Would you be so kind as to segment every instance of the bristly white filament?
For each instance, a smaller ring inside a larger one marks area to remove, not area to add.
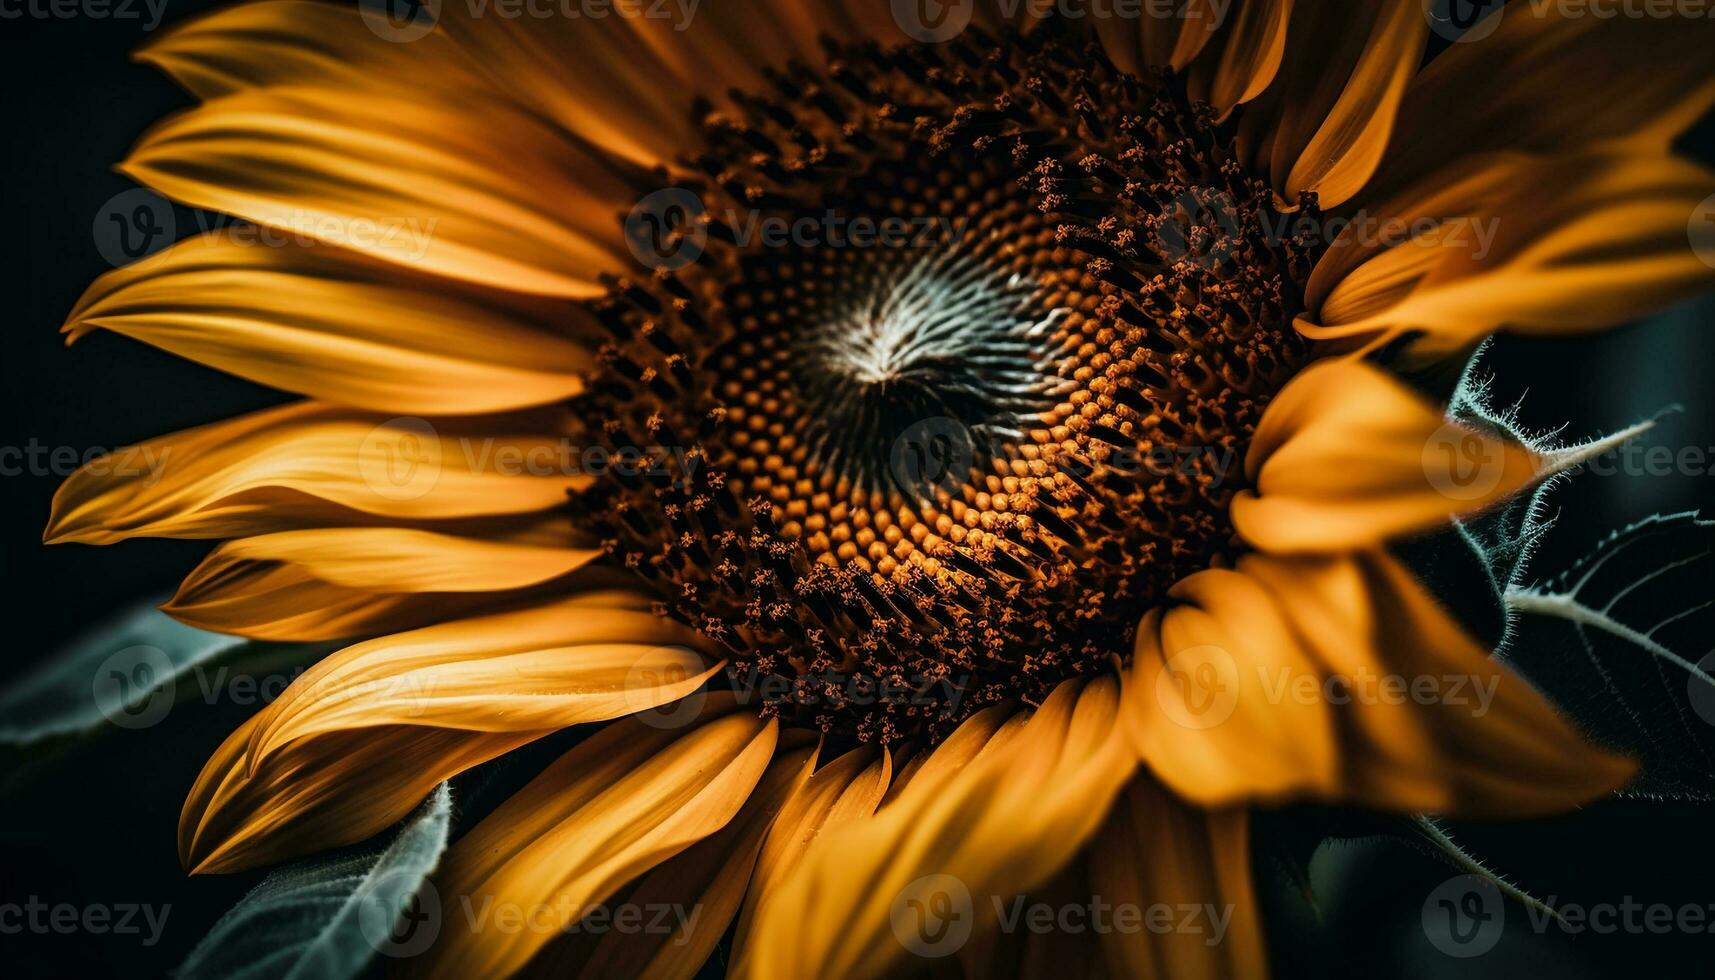
[[[1047,410],[1073,382],[1054,373],[1061,354],[1056,328],[1068,311],[1044,307],[1037,284],[976,248],[957,243],[872,270],[875,275],[854,277],[854,284],[824,284],[837,296],[837,314],[824,322],[803,324],[793,349],[804,400],[809,411],[808,447],[821,463],[869,490],[886,489],[888,455],[895,439],[910,426],[929,418],[953,418],[968,428],[974,446],[987,446],[998,438],[1020,438],[1024,420]]]

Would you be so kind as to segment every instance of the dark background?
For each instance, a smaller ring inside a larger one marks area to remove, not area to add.
[[[129,52],[147,36],[139,19],[0,19],[0,91],[4,92],[3,210],[4,335],[0,339],[0,446],[111,447],[268,405],[281,396],[101,331],[67,351],[56,330],[82,289],[106,268],[93,228],[108,198],[132,186],[111,169],[147,124],[188,103],[186,97],[151,69],[129,62]],[[0,934],[0,971],[10,975],[158,975],[171,968],[257,876],[186,880],[172,848],[179,804],[204,759],[249,708],[220,705],[181,712],[143,732],[113,731],[61,755],[44,773],[12,781],[0,801],[0,901],[172,904],[163,940],[149,948],[132,936]],[[1511,928],[1492,953],[1474,960],[1450,960],[1428,945],[1418,919],[1424,896],[1451,871],[1409,851],[1356,847],[1342,851],[1340,887],[1323,897],[1323,926],[1288,919],[1275,923],[1275,946],[1313,946],[1335,974],[1357,976],[1607,976],[1642,970],[1641,976],[1715,974],[1711,936],[1570,936]],[[1678,307],[1651,322],[1576,341],[1503,341],[1492,360],[1504,401],[1527,393],[1523,419],[1541,429],[1567,424],[1567,437],[1594,435],[1637,421],[1672,403],[1683,407],[1645,438],[1653,445],[1702,447],[1715,456],[1715,303]],[[1715,859],[1710,846],[1711,807],[1615,800],[1554,821],[1455,828],[1460,840],[1533,893],[1567,902],[1715,903]],[[0,556],[4,556],[2,683],[116,608],[168,591],[209,546],[200,542],[135,541],[110,549],[40,545],[50,499],[63,471],[0,475]],[[1583,476],[1556,497],[1564,518],[1540,552],[1536,569],[1549,574],[1584,552],[1607,531],[1653,512],[1704,508],[1715,502],[1715,477],[1682,473],[1669,476]],[[1688,153],[1715,157],[1715,128],[1705,123],[1687,142]],[[205,0],[169,0],[168,25],[214,5]],[[178,212],[179,235],[196,230],[194,216]]]

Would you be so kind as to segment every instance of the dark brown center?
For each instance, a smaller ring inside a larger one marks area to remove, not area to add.
[[[1277,233],[1272,194],[1235,161],[1230,126],[1216,127],[1171,78],[1140,79],[1118,71],[1096,49],[1045,38],[991,40],[973,30],[952,43],[891,48],[831,46],[826,68],[779,73],[768,95],[735,95],[738,111],[701,113],[708,146],[694,161],[703,176],[661,196],[662,208],[628,224],[652,270],[618,282],[594,308],[614,338],[579,410],[613,447],[675,446],[675,462],[651,475],[613,474],[581,499],[615,557],[659,588],[666,609],[730,649],[732,683],[785,720],[863,740],[936,739],[976,708],[1008,698],[1036,702],[1057,682],[1127,656],[1137,620],[1178,578],[1226,560],[1236,550],[1226,506],[1241,483],[1242,455],[1266,401],[1307,356],[1290,324],[1315,248]]]

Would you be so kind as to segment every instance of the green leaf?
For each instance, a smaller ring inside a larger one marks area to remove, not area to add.
[[[1644,795],[1707,800],[1715,799],[1715,560],[1715,523],[1694,513],[1653,516],[1609,535],[1592,553],[1561,574],[1536,586],[1509,588],[1505,600],[1515,619],[1509,636],[1498,653],[1547,693],[1596,741],[1640,758],[1643,771],[1628,792]]]
[[[146,728],[158,722],[172,706],[176,681],[192,669],[247,642],[241,638],[208,632],[181,624],[149,603],[130,611],[74,641],[17,682],[0,691],[0,745],[25,746],[54,737],[87,733],[108,724],[123,728]]]
[[[221,918],[176,971],[180,979],[269,980],[276,978],[344,980],[360,973],[378,953],[407,956],[432,942],[440,913],[427,880],[448,845],[452,793],[444,782],[402,826],[387,848],[348,856],[320,856],[299,861],[273,872]]]

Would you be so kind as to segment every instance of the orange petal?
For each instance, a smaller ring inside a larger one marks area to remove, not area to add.
[[[1200,53],[1222,24],[1222,18],[1230,8],[1210,0],[1187,0],[1175,5],[1174,16],[1093,16],[1090,21],[1110,58],[1123,70],[1142,76],[1152,69],[1167,68],[1181,72]]]
[[[183,241],[164,251],[103,275],[85,292],[63,327],[70,342],[97,328],[110,330],[259,383],[333,402],[393,413],[459,414],[498,411],[562,400],[582,390],[580,374],[594,362],[586,349],[554,330],[577,314],[559,305],[532,304],[528,298],[436,280],[362,259],[357,253],[295,240],[267,241],[274,231],[240,226]]]
[[[857,748],[816,771],[776,818],[759,855],[734,938],[732,960],[741,961],[752,940],[758,905],[797,867],[807,849],[824,832],[835,836],[844,828],[873,815],[890,783],[891,763],[889,753]]]
[[[296,743],[253,774],[245,775],[243,760],[260,715],[233,732],[204,767],[181,810],[178,848],[182,864],[194,873],[230,873],[364,840],[402,819],[441,781],[550,733],[546,730],[482,733],[409,726],[395,726],[340,733]]]
[[[300,402],[153,439],[94,460],[68,478],[56,493],[45,540],[108,544],[134,537],[234,537],[304,527],[376,522],[371,514],[394,520],[437,519],[537,512],[561,505],[569,488],[583,481],[566,458],[565,414],[557,408],[505,416],[459,419],[388,418]]]
[[[565,575],[602,555],[601,549],[551,545],[522,543],[390,527],[291,530],[230,540],[220,546],[210,560],[290,563],[325,582],[352,589],[394,593],[427,592],[481,592],[519,589]]]
[[[1468,43],[1455,43],[1432,60],[1410,84],[1398,112],[1393,138],[1363,198],[1369,204],[1438,180],[1436,173],[1462,167],[1469,159],[1504,151],[1555,156],[1605,146],[1656,156],[1715,104],[1715,75],[1709,71],[1707,53],[1715,43],[1715,20],[1706,17],[1596,16],[1579,5],[1537,3],[1529,7],[1507,3],[1468,31]]]
[[[1498,328],[1535,333],[1561,332],[1619,324],[1715,285],[1715,223],[1699,221],[1701,203],[1715,191],[1715,174],[1695,163],[1664,156],[1590,155],[1546,163],[1514,156],[1455,172],[1447,184],[1426,186],[1417,195],[1386,204],[1383,213],[1423,222],[1426,231],[1389,249],[1343,235],[1319,262],[1306,295],[1311,313],[1300,319],[1299,330],[1318,340],[1363,336],[1390,330],[1421,329],[1430,334],[1421,344],[1429,353],[1457,349]]]
[[[617,917],[624,908],[636,908],[648,916],[648,926],[632,929],[587,930],[552,944],[530,962],[525,977],[635,977],[644,980],[688,980],[705,964],[738,912],[766,835],[780,814],[799,797],[816,760],[814,747],[778,753],[742,809],[725,827],[645,874],[611,903]],[[659,910],[670,910],[676,921],[661,924]]]
[[[262,712],[246,764],[252,769],[295,740],[339,731],[395,724],[483,731],[562,728],[646,710],[691,694],[717,669],[691,645],[697,642],[692,632],[653,614],[647,597],[635,592],[594,591],[511,611],[457,620],[360,643],[330,655],[301,676]]]
[[[684,733],[627,720],[609,726],[566,754],[457,842],[447,854],[436,880],[443,902],[457,906],[472,918],[440,933],[429,967],[431,977],[503,976],[520,968],[561,930],[635,878],[721,829],[737,815],[761,778],[775,749],[777,725],[742,712],[723,714]],[[506,928],[507,909],[555,909],[553,928]]]
[[[1215,802],[1245,798],[1284,799],[1305,794],[1339,795],[1341,769],[1332,707],[1316,699],[1287,699],[1276,695],[1271,683],[1281,676],[1318,676],[1318,664],[1300,647],[1276,599],[1250,577],[1219,568],[1192,575],[1175,586],[1171,595],[1187,604],[1149,613],[1140,625],[1135,644],[1126,720],[1138,752],[1162,780],[1197,800]]]
[[[1159,931],[1151,928],[1106,930],[1100,938],[1111,975],[1186,980],[1243,980],[1268,976],[1268,965],[1251,876],[1248,814],[1242,809],[1201,810],[1187,806],[1142,774],[1133,779],[1096,837],[1087,863],[1092,892],[1116,909],[1138,909],[1144,915],[1163,907],[1173,910],[1175,924],[1190,926]]]
[[[378,593],[335,585],[314,577],[302,566],[229,560],[218,549],[193,570],[162,610],[180,621],[202,629],[273,641],[320,641],[406,630],[474,613],[518,597],[516,593]]]
[[[507,101],[476,96],[457,105],[377,91],[355,99],[350,93],[318,88],[242,90],[210,101],[152,127],[118,169],[140,182],[187,205],[232,215],[314,241],[347,247],[377,259],[458,280],[563,298],[594,297],[606,291],[598,276],[623,270],[629,263],[614,215],[615,204],[635,197],[635,186],[613,173],[611,165]]]
[[[1543,477],[1551,464],[1518,444],[1450,422],[1432,405],[1378,369],[1356,360],[1330,360],[1315,364],[1290,381],[1263,413],[1244,466],[1256,489],[1239,492],[1232,502],[1231,517],[1240,535],[1263,551],[1337,551],[1369,545],[1446,523],[1452,516],[1481,510]]]
[[[359,8],[306,0],[262,0],[224,8],[181,22],[152,36],[135,54],[137,60],[156,66],[197,97],[206,100],[250,89],[312,87],[359,96],[371,93],[415,93],[442,101],[470,99],[473,94],[491,95],[466,58],[443,32],[430,32],[405,44],[384,38],[370,28]]]
[[[1212,571],[1189,577],[1173,593],[1191,604],[1145,620],[1127,703],[1129,726],[1149,767],[1175,792],[1203,806],[1221,806],[1256,797],[1277,801],[1299,798],[1405,812],[1446,813],[1463,817],[1527,817],[1562,812],[1623,787],[1634,769],[1628,761],[1591,746],[1537,692],[1479,646],[1394,559],[1378,551],[1329,557],[1246,556],[1234,572]],[[1168,699],[1152,703],[1141,675],[1160,671],[1179,669],[1194,723],[1173,731]],[[1258,734],[1249,746],[1226,728]],[[1262,765],[1250,756],[1267,751],[1274,765]],[[1246,576],[1262,588],[1240,584]]]
[[[1246,3],[1231,4],[1226,11],[1227,21],[1215,37],[1209,41],[1187,71],[1189,89],[1193,97],[1209,103],[1219,118],[1227,116],[1236,106],[1256,98],[1273,81],[1285,55],[1287,31],[1294,0],[1251,0]],[[1184,29],[1188,32],[1197,31],[1197,25],[1188,21]]]
[[[1296,3],[1288,34],[1299,40],[1289,45],[1279,79],[1256,108],[1275,118],[1266,139],[1268,151],[1259,162],[1269,169],[1277,195],[1293,205],[1305,191],[1315,192],[1324,210],[1341,203],[1360,190],[1378,164],[1392,132],[1395,114],[1408,82],[1420,63],[1428,27],[1421,0],[1385,0],[1357,8],[1331,0]],[[1244,126],[1258,125],[1248,109]]]
[[[1118,723],[1119,686],[1113,677],[1064,682],[1004,744],[933,787],[919,773],[912,788],[872,817],[817,840],[781,886],[761,904],[746,960],[737,967],[740,975],[764,978],[833,975],[875,976],[914,963],[913,954],[946,955],[957,947],[937,928],[917,932],[911,927],[913,905],[951,897],[953,906],[1013,895],[1044,883],[1071,860],[1096,829],[1111,800],[1132,772]],[[954,920],[953,929],[973,919],[969,905]]]

